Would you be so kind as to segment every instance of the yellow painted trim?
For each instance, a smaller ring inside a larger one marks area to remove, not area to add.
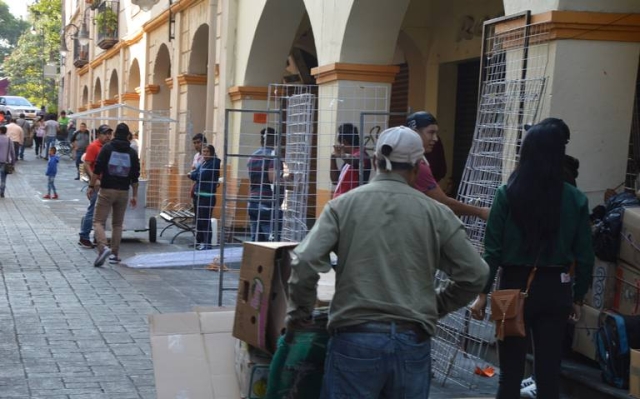
[[[560,40],[584,40],[630,42],[640,42],[640,14],[607,13],[579,11],[549,11],[531,16],[532,29],[539,25],[541,34],[537,40],[533,30],[533,41]],[[496,26],[496,33],[505,33],[524,26],[525,20],[523,19],[502,22]],[[509,39],[515,43],[517,40]]]
[[[395,77],[399,70],[399,67],[394,65],[377,65],[359,64],[335,63],[326,65],[320,66],[312,69],[311,74],[315,76],[317,84],[321,84],[328,83],[340,80],[385,83],[394,83]]]
[[[182,74],[177,76],[177,81],[180,86],[189,85],[207,85],[207,75],[191,74]]]
[[[102,101],[102,105],[104,106],[113,105],[117,103],[118,102],[117,99],[106,99]]]
[[[268,100],[268,87],[244,86],[232,86],[228,91],[230,98],[233,102],[247,99],[254,100]]]
[[[92,109],[96,109],[102,107],[102,102],[100,101],[97,102],[89,104],[89,108]]]
[[[174,79],[172,77],[168,77],[170,78],[165,79],[165,85],[171,90],[173,87]]]
[[[76,112],[83,112],[87,110],[87,107],[83,106],[79,106],[77,110],[79,110]]]
[[[160,87],[159,85],[149,84],[145,86],[145,93],[151,95],[156,94],[160,91]]]
[[[135,92],[127,92],[123,93],[118,96],[118,100],[121,102],[128,101],[139,101],[140,98],[140,94]]]

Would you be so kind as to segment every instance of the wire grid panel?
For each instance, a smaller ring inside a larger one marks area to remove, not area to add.
[[[282,179],[284,199],[283,203],[282,240],[293,241],[302,240],[327,201],[333,197],[338,179],[333,179],[331,171],[331,159],[338,144],[338,128],[344,124],[352,124],[357,132],[356,142],[350,151],[358,157],[361,165],[371,155],[378,134],[387,127],[389,117],[388,112],[390,89],[385,86],[344,83],[336,86],[295,85],[277,84],[270,85],[268,105],[270,111],[280,111],[280,115],[276,113],[269,113],[269,127],[277,124],[276,118],[281,117],[284,152],[282,170],[291,172],[287,175],[290,180]],[[339,176],[345,165],[338,154],[336,164],[338,169],[335,174]],[[372,171],[368,170],[367,179],[363,179],[363,184],[367,182]]]
[[[549,26],[545,24],[531,25],[523,24],[517,27],[504,30],[498,30],[501,25],[488,23],[485,27],[483,65],[478,111],[473,141],[459,188],[458,199],[462,202],[484,207],[491,207],[497,188],[505,183],[517,163],[522,139],[525,132],[524,125],[534,123],[537,119],[547,78],[546,73],[549,49]],[[469,387],[477,387],[479,376],[474,373],[476,367],[484,367],[487,363],[487,350],[496,341],[493,337],[494,326],[488,319],[477,321],[470,318],[468,309],[462,309],[439,321],[432,354],[434,377],[444,385],[448,380]],[[478,218],[466,216],[462,218],[470,239],[479,252],[483,252],[485,222]],[[448,277],[440,271],[437,276],[438,284],[444,284]]]

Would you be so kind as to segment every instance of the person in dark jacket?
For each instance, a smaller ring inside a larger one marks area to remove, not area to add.
[[[220,175],[220,169],[221,161],[216,155],[215,149],[213,145],[207,145],[202,148],[202,153],[203,160],[193,171],[189,173],[189,178],[195,181],[194,193],[196,206],[195,210],[196,218],[196,236],[197,250],[206,250],[212,248],[212,228],[211,219],[212,211],[216,203],[216,192]]]
[[[140,165],[137,153],[130,146],[128,139],[130,133],[128,125],[121,123],[116,126],[114,139],[103,146],[98,155],[87,192],[89,199],[93,194],[98,177],[100,181],[100,189],[98,193],[93,224],[97,242],[98,256],[93,265],[97,267],[102,266],[108,257],[111,264],[116,264],[120,262],[119,249],[124,218],[128,201],[133,208],[137,205],[138,183],[140,172]],[[111,248],[107,247],[107,240],[105,232],[105,222],[113,209],[112,226]],[[129,200],[129,187],[132,187],[132,196]]]

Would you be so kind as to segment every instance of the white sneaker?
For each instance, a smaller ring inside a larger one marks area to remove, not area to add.
[[[521,389],[523,389],[533,384],[535,384],[535,380],[534,380],[533,376],[531,376],[527,378],[522,380],[521,383]]]
[[[529,385],[525,387],[520,390],[520,397],[523,398],[531,398],[535,399],[537,396],[537,387],[535,382],[534,382]]]

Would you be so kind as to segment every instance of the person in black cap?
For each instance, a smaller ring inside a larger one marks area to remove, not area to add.
[[[413,186],[431,198],[447,206],[459,216],[475,216],[487,220],[489,213],[489,208],[483,208],[463,203],[447,196],[437,183],[433,175],[429,165],[426,161],[422,161],[420,165],[420,170],[417,178]],[[407,126],[414,130],[421,138],[425,154],[432,152],[438,140],[438,124],[436,119],[430,112],[420,111],[407,116]]]
[[[96,161],[101,150],[104,144],[108,143],[111,139],[113,131],[108,125],[104,124],[98,127],[96,139],[87,147],[84,158],[84,166],[89,178],[92,179]],[[93,216],[99,188],[99,182],[96,180],[95,186],[91,193],[88,197],[90,202],[81,224],[80,236],[78,244],[84,248],[90,249],[95,247],[90,239],[90,233],[93,227]]]
[[[129,126],[123,122],[116,126],[114,139],[103,147],[99,153],[89,185],[87,195],[91,196],[95,190],[95,186],[99,176],[101,185],[95,208],[95,215],[93,225],[97,242],[98,255],[93,265],[100,268],[109,257],[109,263],[116,264],[122,260],[118,257],[124,218],[128,203],[133,207],[137,206],[138,181],[140,174],[140,162],[136,151],[131,148],[128,138],[130,134]],[[111,248],[107,247],[107,240],[105,232],[105,223],[112,210],[112,227]],[[132,187],[132,195],[129,199],[129,187]]]

